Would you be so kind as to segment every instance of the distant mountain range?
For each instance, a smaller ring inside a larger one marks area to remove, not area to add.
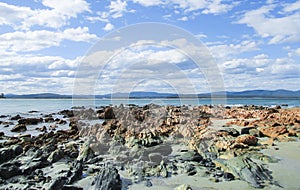
[[[300,99],[300,91],[280,90],[246,90],[248,91],[234,92],[221,92],[213,93],[214,97],[222,96],[226,94],[226,98],[295,98]],[[182,94],[180,95],[172,93],[145,92],[135,91],[137,92],[132,92],[128,94],[126,93],[119,93],[100,95],[96,95],[95,98],[103,99],[106,98],[163,98],[186,98],[198,96],[200,98],[210,98],[212,93],[206,93],[194,95],[192,94]],[[5,98],[22,98],[51,99],[68,99],[72,98],[72,95],[63,95],[51,93],[41,93],[39,94],[29,94],[21,95],[9,94],[5,95]],[[74,98],[91,98],[94,96],[89,95],[85,96],[83,95],[81,96],[77,96]]]

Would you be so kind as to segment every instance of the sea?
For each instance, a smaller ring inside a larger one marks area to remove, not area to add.
[[[174,98],[170,99],[13,99],[5,98],[0,100],[0,131],[4,132],[8,136],[15,136],[20,134],[13,133],[9,130],[18,123],[15,121],[9,125],[5,124],[5,122],[11,122],[10,117],[17,115],[19,115],[26,118],[31,117],[40,117],[46,114],[52,114],[56,118],[60,118],[63,116],[56,113],[65,109],[70,109],[75,106],[82,106],[86,108],[96,108],[102,106],[115,105],[119,105],[123,104],[125,106],[131,104],[142,106],[147,104],[170,105],[178,106],[185,105],[189,106],[208,105],[214,105],[221,104],[227,106],[232,106],[253,105],[273,107],[279,105],[284,108],[285,107],[300,107],[300,99],[296,99],[272,98],[268,99],[256,98],[233,98],[223,99],[219,101],[208,98],[194,99],[178,99]],[[42,126],[27,126],[28,130],[23,133],[29,133],[33,135],[37,135],[40,133],[35,129]],[[68,128],[68,124],[59,126],[62,129]],[[40,124],[49,127],[46,123]]]
[[[222,104],[226,106],[232,106],[253,105],[273,107],[277,105],[281,105],[283,107],[300,107],[300,99],[271,98],[267,99],[259,98],[227,98],[226,100],[214,101],[209,98],[193,99],[178,99],[174,98],[168,99],[9,99],[3,98],[5,99],[0,99],[0,115],[8,115],[25,114],[29,112],[38,112],[46,114],[56,112],[67,109],[70,109],[75,106],[83,106],[87,108],[91,107],[92,108],[103,106],[114,105],[118,105],[122,104],[124,105],[133,104],[141,106],[148,104],[169,105],[179,106],[182,105],[188,105],[192,106],[203,105]]]

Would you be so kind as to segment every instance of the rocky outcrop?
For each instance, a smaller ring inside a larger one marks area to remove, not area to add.
[[[36,125],[41,122],[43,122],[43,119],[41,118],[22,118],[24,119],[19,119],[18,122],[19,124],[30,125]]]
[[[25,124],[19,124],[15,126],[11,129],[11,132],[22,132],[27,131],[27,128]]]
[[[98,190],[121,190],[122,188],[122,182],[119,174],[117,169],[113,167],[104,167],[95,178],[95,184],[93,189]]]

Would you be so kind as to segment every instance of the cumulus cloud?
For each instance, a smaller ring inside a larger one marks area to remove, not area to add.
[[[97,36],[89,33],[89,29],[86,27],[80,27],[76,28],[70,28],[63,31],[56,32],[44,30],[29,31],[23,32],[18,31],[10,33],[5,33],[0,35],[0,46],[7,51],[20,52],[36,51],[54,46],[59,46],[62,41],[67,40],[78,42],[91,42],[97,38]]]
[[[113,30],[114,29],[114,25],[110,24],[112,23],[107,23],[103,29],[103,30],[108,31]]]
[[[209,48],[212,53],[212,55],[216,58],[223,60],[225,59],[226,60],[230,58],[235,55],[238,55],[245,52],[249,52],[259,50],[259,47],[257,42],[249,40],[244,40],[239,43],[233,44],[234,43],[229,44],[218,42],[220,43],[210,45]]]
[[[133,0],[134,3],[138,3],[141,5],[146,7],[151,6],[160,6],[165,5],[172,6],[176,9],[179,9],[185,11],[183,12],[200,11],[204,14],[218,14],[225,13],[232,9],[233,7],[237,5],[237,3],[232,3],[228,4],[224,2],[226,1],[220,0],[171,0],[150,0],[152,1],[146,0]]]
[[[299,1],[291,4],[286,4],[282,9],[282,15],[277,15],[273,13],[275,8],[278,8],[279,5],[275,4],[267,5],[255,10],[247,11],[237,23],[241,24],[245,24],[250,27],[254,29],[261,37],[266,38],[270,38],[269,43],[271,44],[275,44],[287,42],[300,42],[300,12]]]
[[[29,7],[12,5],[5,3],[0,2],[0,25],[8,25],[16,29],[29,30],[33,26],[37,25],[42,26],[54,28],[59,28],[68,24],[69,19],[76,18],[78,14],[85,12],[90,12],[89,5],[86,1],[82,0],[66,0],[62,1],[56,0],[43,0],[42,4],[48,8],[41,9],[33,9]]]
[[[15,93],[19,94],[30,93],[52,92],[70,94],[72,93],[74,78],[78,66],[82,58],[78,57],[74,59],[66,59],[59,56],[47,56],[25,55],[13,55],[9,56],[0,58],[0,88],[5,92]]]
[[[110,5],[109,6],[110,12],[109,10],[110,14],[111,12],[112,18],[118,18],[123,16],[123,12],[126,12],[127,11],[126,6],[127,8],[127,3],[126,1],[118,0],[114,0],[116,1],[111,1]]]

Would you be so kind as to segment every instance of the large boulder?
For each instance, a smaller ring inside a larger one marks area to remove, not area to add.
[[[118,171],[116,168],[110,166],[103,168],[96,177],[95,180],[94,190],[121,190],[122,188],[122,183],[119,173],[118,175]]]
[[[18,124],[12,128],[11,131],[12,132],[23,132],[27,130],[26,125],[24,124]]]
[[[229,172],[233,174],[235,178],[240,179],[241,179],[247,182],[252,186],[256,188],[263,188],[266,183],[274,184],[275,185],[279,186],[276,181],[274,181],[270,171],[262,165],[253,161],[253,160],[247,157],[234,157],[234,158],[227,160],[217,159],[219,160],[213,160],[216,165],[216,166],[221,167],[224,171]]]
[[[23,152],[23,150],[22,146],[18,145],[13,145],[15,146],[12,146],[8,148],[4,148],[0,149],[0,164],[8,161],[14,158],[19,155]]]
[[[238,136],[235,141],[238,143],[241,143],[252,146],[256,145],[258,140],[255,136],[249,135],[240,135],[242,136]]]
[[[22,118],[24,119],[19,119],[18,122],[20,124],[32,125],[36,125],[41,122],[43,122],[43,119],[41,118]]]
[[[104,108],[106,109],[102,112],[98,111],[98,113],[97,111],[99,119],[115,119],[115,115],[112,107],[106,107],[108,108]]]
[[[279,137],[278,136],[283,134],[288,133],[288,131],[286,127],[284,126],[278,126],[274,127],[270,127],[262,128],[259,129],[263,135],[273,138]]]
[[[17,162],[7,162],[9,163],[5,163],[0,166],[0,177],[4,179],[8,179],[14,176],[21,175],[22,173],[22,172],[19,167],[21,165]]]

